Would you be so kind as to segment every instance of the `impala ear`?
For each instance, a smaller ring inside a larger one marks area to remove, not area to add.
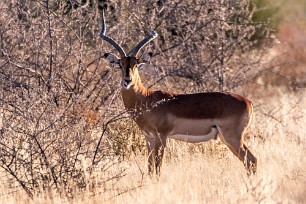
[[[104,56],[109,62],[109,63],[114,64],[119,64],[119,58],[115,55],[111,53],[105,53]]]
[[[139,64],[148,63],[150,61],[153,54],[151,52],[149,53],[143,54],[140,58],[139,56],[138,63]]]

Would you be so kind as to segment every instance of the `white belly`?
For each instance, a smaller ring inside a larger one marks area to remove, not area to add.
[[[170,115],[171,116],[168,116],[172,122],[173,128],[169,134],[168,137],[169,138],[192,143],[204,142],[216,137],[218,131],[215,125],[215,121],[212,119],[192,119],[178,118],[174,116]]]
[[[209,133],[204,135],[195,135],[183,134],[179,134],[169,135],[168,138],[170,138],[182,141],[193,143],[195,143],[207,141],[211,139],[215,138],[218,132],[217,128],[215,128],[213,127]]]

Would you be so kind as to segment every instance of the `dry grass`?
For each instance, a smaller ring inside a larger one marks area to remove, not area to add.
[[[293,97],[293,95],[286,95],[282,97],[270,99],[269,103],[264,108],[270,111],[270,116],[257,116],[254,121],[250,131],[255,134],[255,140],[249,141],[249,145],[257,156],[259,161],[259,166],[257,175],[252,177],[247,177],[244,169],[241,164],[228,150],[222,159],[219,153],[194,154],[184,155],[175,161],[171,160],[167,160],[163,169],[163,174],[160,181],[156,183],[148,182],[146,186],[126,193],[114,198],[111,202],[120,203],[127,201],[130,203],[236,203],[302,203],[306,202],[305,194],[306,190],[306,144],[304,123],[306,125],[306,99],[305,94],[302,100]],[[135,177],[140,177],[134,174],[129,175],[131,180],[125,182],[135,181]],[[277,122],[273,117],[281,119]],[[275,106],[272,111],[268,108]],[[186,149],[180,146],[181,150]],[[137,172],[137,167],[133,170]]]
[[[306,203],[306,181],[306,131],[305,127],[306,121],[306,94],[304,90],[297,93],[289,93],[256,100],[255,111],[256,115],[248,132],[249,137],[248,144],[258,159],[258,174],[248,178],[242,164],[218,141],[209,142],[199,146],[169,141],[169,146],[163,168],[163,173],[159,182],[150,180],[146,175],[146,167],[145,156],[140,154],[132,156],[129,160],[119,164],[127,169],[127,175],[119,181],[110,183],[108,187],[97,189],[94,193],[89,191],[82,194],[76,195],[74,199],[69,201],[64,197],[53,194],[52,198],[44,197],[36,197],[32,201],[21,191],[9,194],[7,189],[1,189],[0,203],[65,203],[69,202],[76,203],[182,203]],[[98,171],[96,179],[100,176]],[[105,192],[105,188],[110,188]]]

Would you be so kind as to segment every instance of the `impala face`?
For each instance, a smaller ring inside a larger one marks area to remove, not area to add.
[[[119,58],[115,55],[110,53],[107,53],[104,55],[109,62],[113,64],[117,64],[119,66],[122,73],[122,79],[121,84],[123,89],[130,89],[130,87],[134,84],[137,79],[138,75],[138,67],[147,62],[150,60],[150,55],[152,54],[147,54],[143,55],[139,58],[127,56],[128,57]]]
[[[137,60],[134,58],[128,57],[121,60],[119,65],[121,69],[122,73],[122,87],[125,89],[129,89],[131,86],[133,81],[134,75],[135,69],[136,71]]]

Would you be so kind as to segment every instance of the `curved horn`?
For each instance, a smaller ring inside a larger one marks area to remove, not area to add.
[[[123,49],[116,41],[109,37],[105,35],[105,22],[104,13],[104,9],[102,9],[102,27],[101,31],[99,35],[101,38],[109,43],[119,52],[121,57],[126,57],[126,54]]]
[[[129,54],[130,57],[136,57],[140,49],[142,48],[148,43],[152,40],[157,37],[158,34],[154,31],[152,31],[151,34],[146,37],[140,42],[135,46]]]

